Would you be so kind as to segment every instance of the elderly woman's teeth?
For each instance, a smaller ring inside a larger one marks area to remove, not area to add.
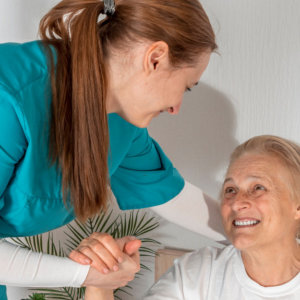
[[[246,226],[255,225],[259,223],[261,221],[255,220],[239,221],[234,220],[236,221],[233,222],[235,226]]]

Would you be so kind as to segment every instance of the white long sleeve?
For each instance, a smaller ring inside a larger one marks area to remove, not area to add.
[[[176,197],[164,204],[150,208],[156,213],[169,221],[195,232],[203,235],[216,241],[224,241],[226,238],[224,233],[220,211],[220,206],[218,202],[205,194],[197,187],[186,181],[183,190]]]
[[[80,287],[84,281],[91,266],[81,265],[67,258],[60,257],[34,252],[20,247],[1,239],[0,242],[0,284],[4,285],[24,287]]]

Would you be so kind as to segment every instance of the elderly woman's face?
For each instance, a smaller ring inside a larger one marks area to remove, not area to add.
[[[299,214],[296,201],[291,199],[291,194],[292,182],[290,173],[280,160],[274,156],[254,154],[245,154],[239,158],[233,163],[228,171],[223,187],[222,194],[222,215],[225,232],[235,247],[241,250],[254,249],[261,247],[275,245],[275,244],[286,245],[294,239],[298,224]]]

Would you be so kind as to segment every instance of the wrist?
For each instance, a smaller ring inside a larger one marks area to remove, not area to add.
[[[114,298],[113,294],[113,290],[109,289],[104,289],[90,286],[86,288],[84,300],[113,300]]]

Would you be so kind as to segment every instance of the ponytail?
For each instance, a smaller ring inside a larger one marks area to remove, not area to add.
[[[62,190],[64,201],[69,193],[77,217],[82,220],[94,215],[101,209],[105,207],[107,197],[108,171],[107,163],[108,143],[108,131],[106,107],[107,79],[104,61],[104,46],[99,39],[99,33],[97,21],[99,15],[103,10],[103,2],[97,1],[69,1],[65,0],[58,4],[40,21],[40,35],[50,54],[50,45],[55,47],[57,58],[56,66],[54,69],[54,59],[51,55],[51,78],[53,95],[52,108],[52,117],[50,131],[50,158],[53,163],[58,162],[62,172]]]

